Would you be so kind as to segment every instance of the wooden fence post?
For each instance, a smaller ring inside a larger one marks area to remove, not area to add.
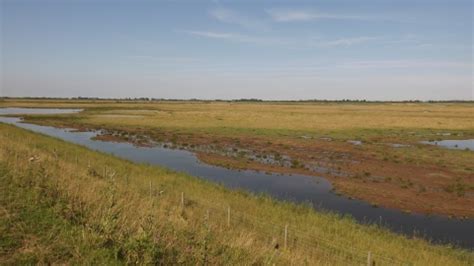
[[[181,195],[181,205],[183,209],[184,207],[184,192],[182,192]]]
[[[228,206],[227,211],[227,226],[230,227],[230,206]]]
[[[150,197],[152,197],[152,182],[150,179],[149,184],[149,189]]]
[[[288,231],[288,224],[285,225],[284,238],[284,248],[287,249],[287,245]]]
[[[210,218],[210,210],[208,209],[206,210],[205,221],[205,225],[207,229],[208,233],[209,232],[211,231]]]
[[[371,258],[371,251],[368,251],[367,260],[367,265],[370,266],[371,266],[372,259]]]

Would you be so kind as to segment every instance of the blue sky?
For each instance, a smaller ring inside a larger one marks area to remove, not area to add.
[[[58,96],[190,98],[214,99],[251,98],[274,99],[368,99],[372,100],[439,99],[473,99],[473,22],[471,1],[452,0],[408,1],[361,0],[357,1],[178,1],[163,1],[61,0],[49,1],[1,0],[1,93],[6,96]]]

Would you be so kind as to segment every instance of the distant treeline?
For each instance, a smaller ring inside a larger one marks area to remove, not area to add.
[[[410,100],[388,101],[375,100],[355,99],[344,99],[336,100],[318,99],[296,100],[266,100],[254,98],[246,98],[226,100],[224,99],[215,99],[209,100],[192,98],[194,99],[180,99],[160,98],[140,97],[130,98],[132,97],[124,98],[111,98],[89,97],[18,97],[0,97],[0,100],[5,100],[9,99],[12,100],[16,99],[31,100],[73,100],[96,101],[115,101],[119,102],[124,101],[150,102],[157,101],[161,101],[180,102],[184,101],[195,102],[271,102],[294,103],[473,103],[473,100]]]

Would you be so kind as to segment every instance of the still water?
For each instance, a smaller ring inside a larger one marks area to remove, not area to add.
[[[470,249],[474,248],[474,238],[472,234],[474,230],[474,220],[460,220],[437,216],[431,216],[416,214],[408,214],[397,210],[382,208],[375,208],[363,201],[353,200],[332,193],[332,185],[325,178],[300,175],[270,174],[253,171],[238,171],[210,165],[200,162],[192,152],[159,147],[138,147],[128,143],[120,143],[91,140],[98,132],[74,132],[70,130],[24,123],[19,118],[11,117],[0,117],[0,122],[11,124],[87,147],[91,149],[108,153],[134,162],[158,165],[221,184],[230,189],[241,189],[254,193],[265,193],[277,199],[302,203],[308,203],[318,210],[322,209],[335,212],[344,215],[350,215],[360,223],[381,223],[392,231],[411,236],[416,232],[420,235],[439,243],[451,243]],[[0,109],[0,114],[19,114],[30,113],[44,114],[78,112],[79,110],[68,109],[26,109],[16,108],[14,113],[11,108]]]
[[[452,149],[467,150],[474,151],[474,139],[469,139],[465,140],[451,140],[431,141],[423,141],[420,143],[426,144],[439,146],[445,148]]]

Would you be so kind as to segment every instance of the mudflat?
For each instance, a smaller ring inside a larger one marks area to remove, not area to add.
[[[334,184],[337,193],[370,202],[376,206],[382,206],[412,212],[474,218],[474,151],[448,148],[426,144],[422,141],[465,140],[474,139],[474,103],[377,103],[289,102],[134,101],[48,100],[7,99],[1,102],[0,107],[82,108],[83,112],[72,114],[40,115],[28,115],[24,118],[29,122],[60,127],[101,130],[100,140],[127,141],[140,145],[148,145],[153,141],[197,152],[200,159],[208,163],[232,168],[303,174],[326,177]]]

